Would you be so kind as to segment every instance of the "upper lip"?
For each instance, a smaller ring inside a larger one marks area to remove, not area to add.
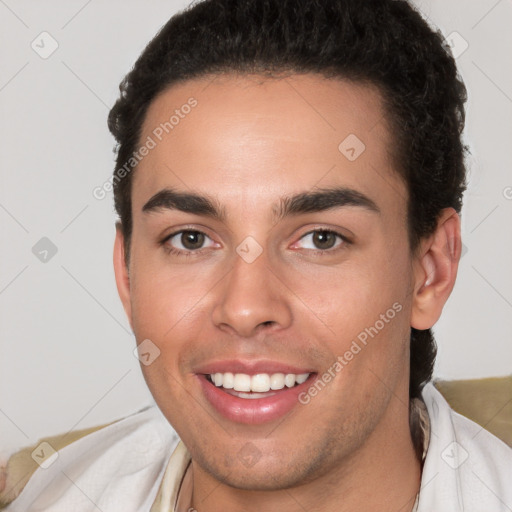
[[[207,363],[201,366],[194,371],[198,374],[204,374],[225,373],[229,372],[234,373],[241,373],[251,375],[262,373],[266,373],[271,374],[275,373],[296,374],[313,373],[310,369],[281,362],[269,360],[249,360],[234,359],[230,360],[224,360]]]

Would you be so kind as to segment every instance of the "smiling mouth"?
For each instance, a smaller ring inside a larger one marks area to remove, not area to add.
[[[259,373],[254,375],[226,372],[226,373],[205,374],[206,380],[221,390],[229,394],[240,398],[251,399],[263,398],[273,396],[283,389],[289,389],[297,386],[305,382],[313,374],[309,373],[296,374],[272,373]]]
[[[277,420],[285,416],[293,409],[301,404],[299,397],[310,386],[318,376],[317,372],[291,373],[278,372],[270,364],[268,369],[273,371],[266,373],[219,372],[209,373],[203,372],[196,374],[204,397],[217,412],[226,419],[235,423],[257,425]]]

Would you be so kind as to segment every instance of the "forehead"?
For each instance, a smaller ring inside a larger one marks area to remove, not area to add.
[[[293,75],[283,78],[267,78],[256,75],[221,75],[192,80],[172,86],[158,96],[150,105],[142,128],[140,144],[148,143],[153,147],[137,166],[132,190],[134,211],[161,189],[170,187],[207,194],[229,203],[243,198],[245,206],[268,203],[271,197],[303,192],[315,187],[346,186],[385,202],[394,208],[404,210],[406,193],[404,184],[393,169],[392,142],[380,93],[374,86],[312,75]]]

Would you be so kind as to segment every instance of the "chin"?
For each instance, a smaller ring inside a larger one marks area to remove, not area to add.
[[[307,462],[297,460],[297,457],[287,459],[273,455],[268,457],[262,457],[253,462],[248,460],[244,463],[237,454],[226,456],[224,461],[214,460],[210,457],[198,456],[194,453],[194,459],[198,462],[202,469],[216,480],[236,489],[258,491],[276,491],[299,486],[314,480],[320,476],[322,465],[321,458],[312,461],[305,452],[304,456]]]

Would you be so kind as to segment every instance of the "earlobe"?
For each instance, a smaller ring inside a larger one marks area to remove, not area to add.
[[[452,291],[456,278],[461,247],[460,234],[460,217],[452,207],[443,210],[439,218],[435,232],[423,242],[414,265],[414,276],[413,305],[411,315],[411,326],[419,330],[424,330],[433,326],[440,317],[442,310]]]
[[[131,326],[133,331],[131,304],[129,270],[126,264],[125,259],[124,238],[119,221],[116,225],[116,236],[114,244],[113,259],[115,277],[118,293]]]

